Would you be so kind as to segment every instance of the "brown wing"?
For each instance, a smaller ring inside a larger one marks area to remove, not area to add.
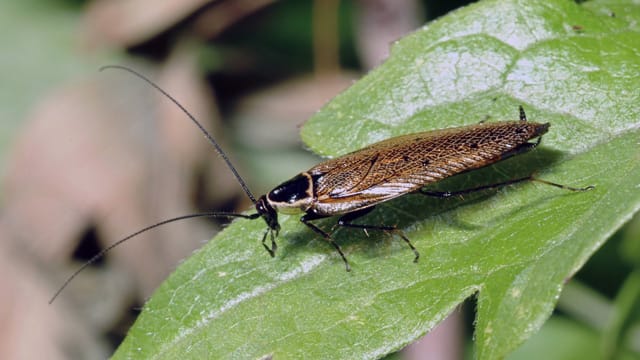
[[[362,209],[419,189],[426,185],[456,174],[489,165],[509,156],[529,140],[545,133],[550,125],[521,121],[511,121],[482,124],[418,133],[391,138],[337,158],[320,163],[308,171],[315,179],[314,193],[317,199],[317,213],[332,215]]]

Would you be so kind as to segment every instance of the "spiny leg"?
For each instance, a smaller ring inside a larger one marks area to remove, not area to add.
[[[578,192],[587,191],[593,189],[595,186],[589,186],[581,188],[572,187],[556,183],[541,179],[535,178],[533,174],[526,177],[510,180],[494,184],[486,185],[468,189],[456,191],[432,191],[421,189],[420,192],[425,195],[442,198],[446,198],[454,196],[463,195],[480,191],[498,188],[526,181],[533,181],[571,191]]]
[[[582,192],[591,190],[595,188],[595,186],[594,185],[590,185],[585,187],[578,188],[565,185],[552,182],[542,179],[535,178],[532,174],[529,180],[533,181],[552,186],[562,189],[574,192]]]
[[[310,222],[310,221],[324,218],[327,216],[322,216],[311,213],[308,213],[300,218],[300,221],[311,229],[315,232],[320,235],[335,248],[340,255],[345,264],[346,271],[350,273],[351,268],[349,263],[341,248],[333,239],[330,234],[326,232]]]
[[[271,257],[275,257],[275,253],[277,249],[277,245],[275,241],[275,236],[272,230],[268,228],[265,232],[262,239],[262,244]],[[271,245],[271,249],[266,243],[267,234],[270,234]]]
[[[338,219],[337,225],[345,227],[356,228],[362,229],[366,232],[368,230],[377,230],[386,232],[400,236],[407,244],[415,254],[414,262],[417,262],[420,256],[419,252],[417,250],[406,236],[405,236],[403,231],[394,226],[369,225],[365,224],[354,224],[351,222],[367,214],[372,211],[375,207],[370,207],[365,209],[364,209],[345,214]]]
[[[523,105],[519,105],[519,115],[520,121],[526,122],[527,120],[527,118],[524,110],[522,106]]]
[[[530,142],[526,142],[520,145],[513,149],[502,154],[501,153],[500,159],[501,161],[517,155],[523,154],[528,152],[534,149],[541,144],[542,136],[541,136],[539,137],[538,137],[537,141],[532,143]]]

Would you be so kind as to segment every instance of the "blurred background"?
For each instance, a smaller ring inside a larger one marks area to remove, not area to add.
[[[118,70],[98,71],[100,65],[123,64],[143,73],[173,95],[207,127],[226,150],[254,193],[260,194],[321,160],[305,150],[299,139],[299,126],[326,102],[384,60],[393,41],[469,1],[371,0],[348,1],[328,0],[166,0],[96,0],[4,1],[0,3],[0,36],[4,48],[0,60],[0,274],[0,319],[0,359],[31,359],[106,358],[124,338],[146,298],[179,263],[216,234],[222,223],[200,219],[184,221],[144,234],[113,251],[82,273],[51,306],[46,303],[67,276],[104,247],[140,228],[166,218],[206,210],[244,211],[251,205],[222,161],[180,110],[139,79]],[[560,302],[558,313],[514,358],[540,358],[540,351],[559,354],[549,342],[567,344],[573,337],[597,342],[614,324],[613,308],[621,287],[632,278],[633,259],[620,253],[637,253],[630,238],[636,238],[640,230],[637,220],[613,237],[568,287]],[[475,305],[472,299],[424,339],[398,355],[408,359],[457,359],[469,354]]]

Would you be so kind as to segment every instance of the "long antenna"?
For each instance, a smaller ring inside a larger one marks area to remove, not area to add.
[[[86,268],[94,263],[101,258],[108,252],[124,242],[140,234],[165,224],[181,220],[200,217],[225,217],[229,218],[236,217],[248,219],[254,219],[260,216],[260,213],[250,214],[229,213],[221,212],[205,212],[201,213],[198,213],[181,216],[164,220],[152,225],[146,227],[110,245],[95,255],[86,262],[71,275],[66,280],[60,288],[55,293],[49,301],[51,305],[60,294],[69,284],[72,280]]]
[[[138,77],[146,82],[161,93],[170,100],[177,106],[191,119],[204,135],[207,140],[212,144],[217,152],[223,159],[247,195],[254,204],[256,203],[256,199],[241,176],[233,165],[228,157],[217,142],[196,118],[172,96],[155,83],[143,75],[132,69],[121,65],[108,65],[100,68],[100,72],[107,69],[118,69],[126,71]]]

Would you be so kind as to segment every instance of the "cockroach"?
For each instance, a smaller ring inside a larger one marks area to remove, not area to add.
[[[586,191],[594,187],[575,188],[529,176],[458,191],[428,191],[424,187],[455,175],[484,167],[536,148],[540,143],[542,135],[548,131],[550,123],[528,122],[523,107],[519,106],[519,121],[483,122],[473,125],[409,134],[388,139],[336,158],[324,161],[284,182],[266,194],[256,198],[217,142],[196,118],[173,97],[145,76],[129,68],[121,66],[106,66],[101,69],[118,69],[126,71],[138,77],[160,92],[181,109],[200,130],[222,158],[254,205],[256,212],[249,214],[211,211],[170,218],[144,228],[116,242],[95,255],[68,278],[49,301],[53,302],[60,293],[81,271],[120,244],[144,232],[168,223],[195,217],[239,218],[252,220],[262,218],[267,225],[261,243],[271,257],[275,256],[277,247],[276,239],[280,230],[278,212],[289,214],[303,213],[299,220],[333,246],[343,260],[346,270],[350,271],[350,264],[340,246],[335,242],[330,233],[313,224],[315,220],[338,216],[337,226],[381,231],[398,235],[414,253],[414,262],[419,261],[419,253],[402,231],[395,226],[356,224],[352,222],[372,211],[376,205],[410,193],[416,193],[443,198],[496,188],[525,181],[534,181],[572,191]]]

